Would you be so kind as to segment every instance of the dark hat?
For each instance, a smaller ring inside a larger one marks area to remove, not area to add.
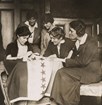
[[[20,36],[24,36],[31,35],[31,33],[28,27],[26,26],[20,26],[22,27],[18,27],[16,30],[16,37],[17,35]]]

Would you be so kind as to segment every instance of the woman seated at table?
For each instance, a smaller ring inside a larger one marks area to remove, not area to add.
[[[72,51],[72,50],[75,45],[75,41],[77,40],[70,39],[65,37],[65,34],[63,29],[59,27],[55,27],[50,31],[49,36],[50,34],[50,41],[46,50],[44,56],[49,58],[50,59],[57,61],[57,60],[61,62],[62,62],[64,58],[70,58]],[[52,88],[53,82],[55,77],[56,71],[57,73],[58,67],[57,69],[52,71],[51,79],[50,79],[48,87],[46,91],[46,94],[50,96]],[[56,62],[55,63],[56,67],[58,66]],[[62,66],[63,68],[63,65]]]
[[[6,59],[4,63],[6,68],[7,68],[8,73],[10,73],[15,65],[16,65],[17,62],[25,57],[26,59],[26,55],[27,56],[31,54],[31,50],[32,50],[30,45],[27,41],[29,37],[31,34],[27,26],[23,26],[16,29],[16,35],[17,39],[13,42],[12,42],[9,44],[8,45],[6,49]]]
[[[47,57],[55,54],[56,56],[56,57],[60,58],[64,58],[68,57],[69,52],[71,51],[75,44],[75,41],[77,40],[70,40],[70,39],[65,37],[65,34],[63,29],[59,27],[57,27],[53,28],[50,32],[50,39],[51,39],[45,52],[44,56]]]
[[[69,35],[71,39],[73,38],[77,39],[76,43],[75,44],[75,48],[73,49],[73,53],[71,58],[69,59],[65,59],[64,65],[65,67],[57,71],[54,82],[52,90],[51,96],[58,105],[78,105],[80,100],[80,85],[83,84],[87,84],[97,82],[101,80],[101,70],[99,58],[98,49],[97,40],[93,38],[86,33],[85,32],[86,26],[82,21],[78,20],[74,21],[73,21],[68,25],[70,26],[70,30]]]

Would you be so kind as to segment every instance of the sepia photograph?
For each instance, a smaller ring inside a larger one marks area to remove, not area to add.
[[[102,105],[102,0],[0,0],[0,105]]]

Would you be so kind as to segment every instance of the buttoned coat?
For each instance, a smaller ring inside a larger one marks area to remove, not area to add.
[[[87,37],[86,42],[84,44],[80,45],[78,51],[75,47],[73,50],[73,54],[71,58],[72,59],[66,59],[66,61],[64,65],[65,67],[57,71],[54,82],[52,90],[51,96],[55,101],[61,105],[78,105],[78,104],[80,100],[80,86],[81,84],[85,84],[94,83],[100,81],[102,76],[101,65],[99,58],[98,48],[97,44],[97,40],[91,37]]]

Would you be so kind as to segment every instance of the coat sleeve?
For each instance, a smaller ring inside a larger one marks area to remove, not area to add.
[[[44,55],[43,56],[47,57],[53,54],[52,49],[53,49],[52,46],[52,42],[50,41],[46,50]]]
[[[67,59],[66,58],[65,67],[77,67],[75,66],[80,67],[85,66],[92,62],[92,61],[96,60],[97,55],[98,53],[98,49],[97,42],[91,42],[89,43],[81,49],[80,54],[79,52],[79,56],[78,54],[75,58],[71,59]]]
[[[12,44],[8,44],[6,50],[6,56],[10,54],[11,56],[12,52],[11,49],[12,51]]]
[[[18,50],[17,43],[15,42],[11,42],[11,43],[7,45],[6,52],[6,56],[10,54],[12,57],[16,57],[18,52]]]

